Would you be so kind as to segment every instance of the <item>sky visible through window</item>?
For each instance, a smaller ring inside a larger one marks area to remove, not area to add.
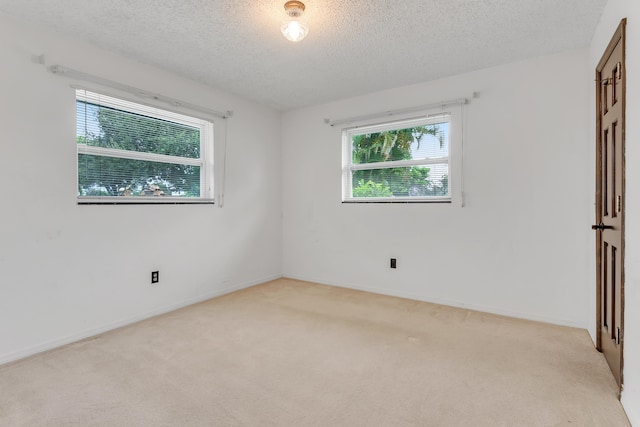
[[[422,159],[444,157],[449,157],[450,140],[449,135],[449,122],[435,124],[429,126],[437,126],[436,136],[428,134],[423,136],[419,144],[415,141],[411,146],[412,159]],[[446,175],[448,175],[448,167],[441,167],[444,165],[431,165],[430,168],[429,179],[436,181],[440,181]]]
[[[88,135],[101,136],[102,132],[97,118],[98,107],[97,105],[85,102],[77,101],[76,104],[76,115],[77,119],[76,128],[76,136],[86,136]]]

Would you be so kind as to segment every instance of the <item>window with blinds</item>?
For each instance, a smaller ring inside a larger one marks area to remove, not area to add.
[[[436,201],[447,202],[451,200],[449,179],[451,114],[442,114],[437,116],[406,120],[389,123],[356,127],[343,130],[343,202],[415,202]]]
[[[79,202],[138,203],[213,201],[213,122],[83,90],[76,90],[76,133],[78,164],[78,186],[77,193]]]

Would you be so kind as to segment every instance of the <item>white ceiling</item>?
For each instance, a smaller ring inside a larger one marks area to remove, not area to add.
[[[285,110],[425,81],[531,57],[587,46],[607,0],[303,0],[307,7],[304,17],[311,29],[307,38],[298,43],[290,43],[281,34],[279,28],[284,18],[284,0],[112,0],[0,0],[0,12],[40,24],[122,54],[261,103]]]

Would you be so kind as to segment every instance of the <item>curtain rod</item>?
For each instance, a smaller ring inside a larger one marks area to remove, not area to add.
[[[325,123],[333,127],[333,126],[371,119],[375,119],[409,113],[441,107],[443,108],[452,105],[463,105],[469,102],[469,98],[459,98],[425,105],[394,110],[366,115],[359,116],[342,119],[332,120],[327,118],[323,119]],[[472,98],[477,98],[477,92],[473,92]]]
[[[152,99],[176,107],[180,107],[226,119],[233,116],[233,111],[229,110],[225,112],[221,112],[174,99],[163,95],[143,90],[130,86],[122,84],[106,79],[56,64],[47,67],[47,70],[53,74],[66,76],[84,81],[91,82],[114,89],[133,94],[139,97]]]

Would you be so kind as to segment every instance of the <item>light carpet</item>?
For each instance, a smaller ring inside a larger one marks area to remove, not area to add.
[[[586,331],[287,279],[281,279],[220,297],[4,366],[0,367],[0,426],[561,426],[629,426],[617,396],[617,387],[602,355],[595,350]]]

